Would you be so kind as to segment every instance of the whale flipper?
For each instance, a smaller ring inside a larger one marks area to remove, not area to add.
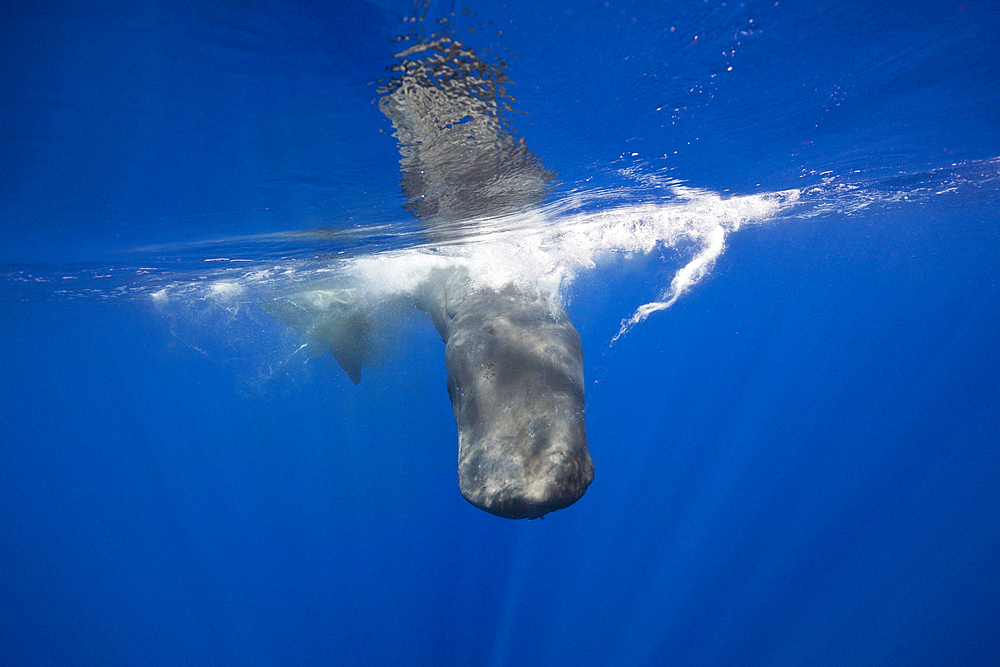
[[[311,343],[327,347],[344,371],[355,384],[360,384],[362,365],[368,365],[373,357],[372,319],[367,309],[361,305],[354,289],[321,289],[300,292],[262,304],[263,310],[283,323],[306,334]]]

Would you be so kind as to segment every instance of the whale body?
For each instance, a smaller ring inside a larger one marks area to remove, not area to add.
[[[463,269],[433,276],[422,288],[417,304],[430,316],[446,345],[447,386],[458,430],[458,471],[460,492],[470,503],[490,513],[509,518],[535,518],[570,505],[582,496],[595,475],[585,433],[584,375],[581,339],[563,308],[536,293],[509,286],[502,290],[471,288]]]
[[[460,493],[472,504],[490,513],[511,519],[536,518],[573,504],[583,495],[595,474],[586,439],[583,359],[580,337],[562,306],[535,289],[518,285],[477,286],[464,265],[435,268],[403,298],[428,315],[444,341],[448,391],[458,431],[458,473]],[[479,60],[474,51],[440,32],[397,54],[396,77],[380,90],[379,108],[392,122],[401,152],[401,188],[406,199],[404,207],[424,223],[431,241],[453,244],[474,236],[483,216],[498,216],[540,204],[553,174],[545,169],[521,141],[514,140],[501,123],[507,79],[502,69]],[[362,367],[371,363],[379,318],[372,316],[372,303],[352,288],[307,290],[264,304],[264,310],[286,324],[306,333],[313,342],[328,348],[355,384],[360,381]]]

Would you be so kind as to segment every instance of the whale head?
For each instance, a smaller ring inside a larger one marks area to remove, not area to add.
[[[571,505],[583,495],[594,476],[594,467],[587,448],[581,340],[564,310],[540,296],[511,288],[502,291],[484,290],[470,292],[448,311],[446,325],[448,388],[458,429],[459,451],[458,475],[461,493],[470,503],[492,514],[508,518],[536,518]]]

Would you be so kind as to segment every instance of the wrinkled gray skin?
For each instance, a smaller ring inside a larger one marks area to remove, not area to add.
[[[431,318],[446,344],[447,385],[458,430],[458,468],[460,492],[470,503],[490,513],[507,518],[535,518],[570,505],[583,496],[595,473],[587,447],[584,419],[584,380],[581,339],[561,306],[552,307],[546,298],[510,287],[499,292],[488,289],[472,290],[464,270],[437,273],[423,287],[417,303]]]
[[[430,316],[445,343],[448,389],[458,429],[460,490],[469,503],[505,518],[536,518],[571,505],[584,494],[594,475],[584,427],[584,385],[581,340],[563,308],[531,290],[509,286],[501,290],[474,288],[465,269],[436,270],[417,290],[413,303]],[[513,139],[500,120],[509,107],[503,66],[485,63],[473,51],[441,32],[397,54],[396,76],[380,90],[379,108],[392,122],[401,153],[401,188],[406,199],[404,207],[423,222],[428,238],[439,243],[461,243],[484,230],[484,219],[540,205],[553,174],[545,169],[522,141]],[[329,349],[354,382],[360,382],[362,366],[370,364],[378,319],[371,317],[371,308],[350,289],[304,291],[264,305],[265,311]]]

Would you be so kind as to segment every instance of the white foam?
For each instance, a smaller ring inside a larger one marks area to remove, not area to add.
[[[421,249],[389,252],[355,258],[347,261],[342,273],[352,282],[358,284],[369,297],[376,298],[401,294],[410,294],[427,279],[432,270],[454,265],[454,262],[447,257]]]
[[[672,198],[660,204],[621,205],[596,212],[563,213],[564,203],[502,220],[490,219],[488,228],[493,230],[464,242],[433,249],[423,248],[350,259],[349,273],[362,283],[369,294],[383,295],[412,292],[434,268],[460,265],[467,268],[475,286],[498,289],[511,284],[527,289],[536,289],[556,300],[579,273],[597,266],[599,257],[608,253],[647,254],[664,247],[676,250],[686,258],[658,300],[639,306],[631,317],[624,320],[616,339],[655,312],[667,309],[709,273],[724,250],[727,236],[748,224],[760,224],[798,201],[798,190],[727,198],[711,192],[671,185]]]
[[[215,281],[209,284],[208,296],[218,300],[228,300],[243,293],[245,288],[241,282],[225,281]],[[243,278],[243,282],[245,282],[256,272],[252,272]]]
[[[198,294],[220,304],[236,301],[263,300],[291,291],[303,291],[333,282],[341,287],[353,287],[372,301],[413,294],[435,269],[463,266],[476,287],[500,289],[508,285],[539,291],[555,303],[562,301],[567,288],[581,272],[593,269],[610,254],[633,256],[671,248],[680,258],[681,264],[655,301],[639,305],[631,316],[623,321],[615,340],[653,313],[670,308],[679,298],[706,277],[725,248],[728,236],[745,225],[763,223],[798,202],[799,190],[724,198],[718,194],[669,182],[657,184],[658,201],[633,204],[620,203],[629,191],[578,193],[547,206],[508,217],[467,222],[470,233],[464,241],[435,246],[430,245],[319,262],[294,261],[267,265],[253,265],[237,270],[230,267],[195,283],[177,284],[152,294],[153,302],[161,306],[174,296]]]

